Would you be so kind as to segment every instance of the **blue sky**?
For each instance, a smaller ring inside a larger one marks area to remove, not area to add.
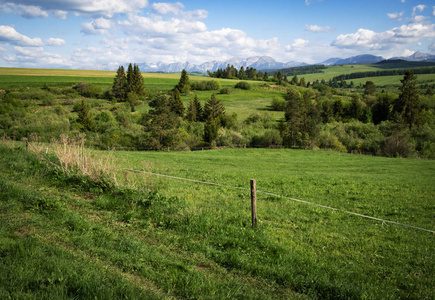
[[[435,1],[401,0],[346,0],[298,0],[294,1],[222,0],[216,1],[195,0],[187,1],[113,0],[0,0],[0,67],[86,68],[113,67],[127,63],[186,62],[199,63],[215,60],[225,60],[230,58],[268,55],[282,62],[294,61],[310,63],[317,63],[332,57],[345,58],[361,54],[381,55],[386,58],[409,55],[417,51],[435,54]]]

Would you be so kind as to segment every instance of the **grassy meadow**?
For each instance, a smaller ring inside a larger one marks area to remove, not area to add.
[[[70,168],[68,175],[31,153],[25,153],[23,143],[10,143],[0,148],[0,201],[2,270],[0,274],[1,281],[8,283],[0,288],[1,298],[21,298],[28,294],[36,297],[130,299],[196,298],[228,299],[430,299],[435,291],[434,233],[360,217],[279,197],[258,193],[257,207],[259,223],[257,228],[251,228],[249,180],[255,178],[259,190],[427,229],[434,230],[433,214],[435,189],[432,180],[435,170],[435,161],[396,159],[325,152],[281,149],[243,149],[189,152],[113,152],[95,151],[88,153],[89,161],[103,159],[117,177],[118,187],[106,181],[77,174]],[[212,185],[143,173],[128,172],[127,168],[219,184]],[[43,158],[58,164],[60,159],[46,153],[46,146],[41,146]]]
[[[134,113],[126,105],[101,96],[112,87],[114,71],[58,70],[0,68],[0,92],[5,98],[1,123],[10,126],[9,132],[31,138],[28,152],[24,142],[0,137],[0,283],[0,299],[432,299],[435,292],[434,219],[435,203],[435,160],[393,158],[357,155],[329,151],[293,149],[216,148],[209,151],[102,151],[85,148],[85,135],[76,127],[77,113],[74,107],[85,97],[73,89],[80,81],[101,87],[100,97],[86,97],[90,112],[98,120],[99,132],[86,135],[89,140],[112,130],[114,139],[142,136],[144,130],[137,120],[149,109],[148,100],[141,100]],[[257,130],[267,135],[277,131],[270,130],[285,112],[271,111],[272,99],[282,99],[286,90],[272,83],[252,82],[250,90],[234,89],[237,80],[218,79],[222,87],[231,88],[231,94],[217,94],[228,114],[237,114],[239,127],[245,126],[255,134]],[[144,74],[145,87],[150,95],[171,90],[179,81],[179,74]],[[251,228],[249,179],[257,179],[258,227]],[[347,72],[368,71],[372,66],[334,66],[315,76],[332,77]],[[202,105],[217,91],[196,91],[182,98],[185,108],[196,93]],[[350,101],[349,92],[340,90],[323,96]],[[252,114],[269,115],[251,126],[244,123]],[[214,79],[200,76],[189,76],[191,82]],[[357,129],[370,130],[369,124],[352,123]],[[387,86],[393,78],[377,77],[372,80],[384,80]],[[418,75],[419,79],[430,80],[432,75]],[[73,129],[68,142],[64,134]],[[339,127],[340,123],[327,123],[333,127]],[[364,142],[355,138],[355,144]],[[303,92],[305,88],[293,87]]]
[[[329,66],[320,73],[308,74],[297,76],[301,78],[304,77],[306,81],[324,80],[327,81],[331,79],[336,76],[353,73],[361,72],[378,71],[383,70],[375,65],[337,65],[335,66]],[[367,81],[371,81],[377,86],[393,86],[398,87],[401,83],[399,81],[403,79],[403,75],[396,76],[390,76],[368,77],[349,80],[347,82],[353,81],[356,86],[360,85],[364,85]],[[435,74],[418,74],[417,76],[419,81],[430,82],[432,85],[435,81]]]
[[[0,68],[0,89],[16,89],[23,90],[31,88],[40,88],[46,85],[56,88],[69,87],[81,82],[85,82],[91,84],[101,86],[104,92],[112,88],[115,72],[107,71],[77,70],[30,69],[10,68]],[[260,111],[268,111],[273,98],[283,96],[284,92],[277,89],[266,89],[258,88],[263,82],[251,82],[253,90],[246,90],[234,89],[235,84],[240,80],[219,79],[221,86],[233,89],[231,95],[219,95],[228,113],[236,113],[242,121],[252,114]],[[180,74],[147,73],[143,73],[145,87],[148,93],[153,94],[163,91],[165,92],[171,90],[179,82]],[[219,91],[194,91],[203,105],[209,99],[213,93],[219,93]],[[214,78],[198,76],[189,76],[191,82],[209,80]],[[187,96],[183,95],[182,100],[186,108],[193,95]],[[270,111],[269,113],[278,119],[282,117],[283,113]],[[137,108],[137,112],[143,112],[148,110],[148,106],[144,105]]]

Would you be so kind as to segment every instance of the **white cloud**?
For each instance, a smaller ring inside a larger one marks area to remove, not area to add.
[[[310,1],[309,0],[305,0],[305,3],[307,6],[310,5]]]
[[[204,10],[200,9],[192,11],[185,11],[184,8],[185,8],[183,4],[179,2],[175,2],[177,3],[155,3],[151,5],[151,9],[156,13],[163,16],[166,15],[172,14],[184,18],[192,20],[202,19],[207,18],[208,14],[208,12]]]
[[[62,19],[66,19],[68,14],[68,12],[67,11],[59,10],[52,10],[50,11],[51,15],[52,15],[56,18]]]
[[[410,21],[410,23],[421,23],[428,18],[428,17],[420,15],[415,15]]]
[[[83,23],[82,26],[81,32],[85,34],[92,35],[100,35],[105,34],[109,31],[106,30],[112,28],[112,23],[111,21],[104,18],[99,18],[97,19],[92,21],[88,23]]]
[[[184,34],[189,34],[197,32],[202,32],[207,30],[206,26],[204,23],[197,21],[193,21],[185,19],[179,19],[173,18],[166,21],[160,18],[150,18],[130,14],[127,21],[119,22],[119,24],[127,33],[144,37],[153,37],[157,36],[162,37],[173,35]]]
[[[426,5],[416,5],[418,6],[414,6],[413,9],[413,16],[415,16],[417,12],[418,11],[422,12],[426,7]]]
[[[39,17],[46,18],[48,17],[48,13],[42,10],[39,6],[27,5],[18,4],[12,3],[0,3],[0,12],[2,12],[8,14],[13,13],[22,16],[26,18],[37,18]]]
[[[433,41],[431,45],[428,46],[428,50],[432,52],[433,53],[435,53],[435,41]]]
[[[54,11],[54,15],[59,14],[59,11],[63,12],[70,12],[82,15],[98,17],[98,16],[102,16],[110,18],[119,13],[125,13],[134,12],[147,6],[148,4],[148,0],[14,0],[13,2],[5,0],[0,0],[0,2],[9,5],[36,6],[46,12],[50,11],[50,12]],[[65,13],[60,15],[65,17]]]
[[[184,9],[184,5],[180,2],[175,2],[177,3],[154,3],[151,5],[151,9],[157,13],[162,15],[171,14],[177,15],[181,13]]]
[[[387,49],[397,46],[418,41],[419,39],[435,37],[435,24],[410,23],[410,24],[397,27],[387,31],[378,33],[367,29],[360,29],[355,33],[339,35],[332,43],[332,45],[341,48],[356,48],[360,47],[374,50]]]
[[[45,43],[48,46],[62,46],[66,44],[65,40],[58,38],[50,38],[46,40]]]
[[[1,41],[21,46],[42,46],[43,44],[42,40],[39,38],[30,38],[17,32],[13,27],[2,25],[0,25],[0,41]]]
[[[389,13],[387,14],[388,18],[399,21],[402,21],[404,13],[404,12],[397,13],[397,12],[395,13]]]
[[[331,27],[329,26],[325,26],[311,25],[305,25],[305,31],[318,32],[323,32],[327,33],[331,32]]]
[[[7,56],[3,57],[3,59],[12,65],[16,65],[24,67],[37,67],[41,66],[50,67],[67,67],[71,65],[68,61],[63,58],[58,54],[46,52],[44,50],[42,47],[26,47],[16,46],[13,48],[14,52]]]
[[[306,45],[310,42],[301,38],[297,38],[299,39],[295,39],[294,42],[291,46],[294,48],[301,48],[306,46]]]

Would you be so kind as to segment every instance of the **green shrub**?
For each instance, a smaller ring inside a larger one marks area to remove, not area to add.
[[[240,145],[242,142],[243,136],[239,133],[235,131],[226,129],[224,128],[220,128],[218,132],[218,136],[216,140],[216,145],[219,147],[232,147]]]
[[[232,93],[232,89],[228,87],[224,87],[226,88],[222,88],[220,91],[220,94],[226,94],[228,95]]]
[[[80,82],[82,83],[78,83],[75,87],[72,87],[80,93],[80,95],[81,95],[85,97],[98,98],[102,93],[102,88],[99,86],[94,85],[86,83]]]
[[[272,101],[271,106],[272,110],[275,111],[284,111],[287,103],[283,98],[276,96],[275,96]]]
[[[217,90],[221,89],[221,85],[219,81],[213,80],[207,80],[202,81],[199,81],[191,83],[191,89],[194,90],[206,91],[207,90]]]
[[[318,141],[318,146],[322,149],[329,149],[340,152],[347,152],[347,148],[339,141],[338,137],[334,135],[330,132],[325,131],[321,131],[318,138],[317,143]]]
[[[252,147],[265,148],[272,148],[281,147],[283,143],[283,140],[278,129],[270,129],[266,130],[263,134],[259,135],[255,135],[252,139],[250,143],[251,148]]]
[[[246,90],[250,90],[252,88],[250,84],[248,82],[244,81],[242,81],[238,82],[235,86],[235,88],[243,89]]]

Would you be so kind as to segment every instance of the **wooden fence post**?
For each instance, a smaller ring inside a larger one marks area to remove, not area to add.
[[[26,152],[30,151],[29,150],[29,143],[28,138],[25,139],[26,143]]]
[[[256,227],[257,225],[257,218],[256,199],[256,181],[255,179],[251,179],[250,181],[251,185],[251,204],[252,222],[252,227]]]

